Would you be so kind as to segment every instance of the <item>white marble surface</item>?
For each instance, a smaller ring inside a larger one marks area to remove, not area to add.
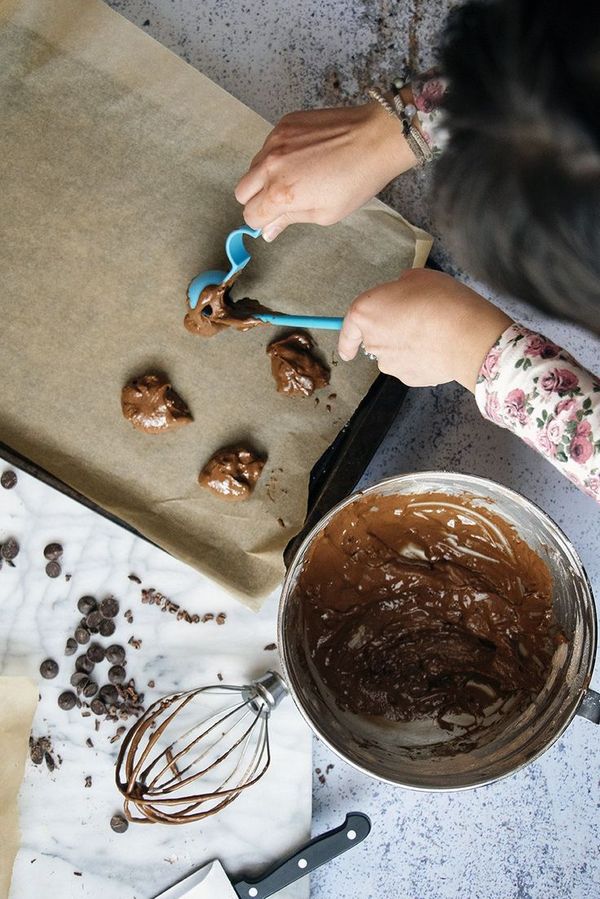
[[[67,713],[57,707],[57,697],[68,687],[76,656],[64,657],[64,644],[80,617],[75,605],[80,596],[114,594],[122,604],[113,638],[95,638],[105,646],[117,641],[127,648],[127,669],[149,701],[173,690],[217,682],[218,671],[227,683],[241,683],[277,664],[277,653],[263,649],[275,640],[276,595],[255,615],[205,578],[154,547],[21,472],[13,490],[0,489],[0,542],[13,534],[22,546],[13,569],[4,565],[0,573],[0,673],[26,674],[38,679],[41,697],[33,725],[34,736],[50,736],[62,763],[51,775],[46,766],[28,763],[20,798],[23,843],[14,869],[11,899],[48,895],[62,899],[83,896],[95,899],[148,899],[197,866],[219,856],[230,874],[254,873],[304,842],[310,831],[311,737],[289,698],[275,711],[271,723],[273,765],[261,781],[215,818],[182,827],[131,825],[125,834],[115,834],[109,827],[110,817],[121,808],[114,780],[114,764],[119,744],[109,742],[117,726],[103,720],[99,731],[94,731],[94,717],[82,718],[77,708]],[[226,624],[181,622],[154,606],[141,605],[141,587],[127,578],[134,572],[147,587],[152,586],[194,614],[226,612]],[[44,572],[43,548],[51,541],[61,541],[65,550],[62,576],[52,581]],[[60,662],[60,673],[53,681],[39,678],[39,663],[48,656]],[[290,899],[308,897],[308,880],[281,893]],[[139,651],[126,644],[131,635],[143,640]],[[122,613],[131,608],[134,623],[128,625]],[[97,667],[106,679],[107,662]],[[83,787],[87,775],[92,776],[92,787]],[[94,748],[84,745],[89,736]],[[145,686],[154,679],[155,689]]]

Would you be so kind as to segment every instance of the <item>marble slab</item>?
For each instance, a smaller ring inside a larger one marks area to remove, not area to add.
[[[101,643],[119,642],[127,647],[127,669],[148,702],[167,692],[214,682],[241,683],[277,665],[277,651],[264,649],[275,641],[276,595],[272,596],[259,613],[252,613],[214,584],[185,565],[22,472],[14,490],[0,489],[0,542],[12,534],[22,546],[13,569],[5,564],[0,572],[0,671],[4,674],[27,674],[39,680],[40,700],[33,726],[34,736],[49,736],[62,762],[53,772],[29,762],[20,796],[22,844],[14,869],[10,899],[29,899],[34,896],[147,899],[213,857],[221,858],[229,874],[256,873],[305,841],[309,837],[311,812],[311,736],[288,697],[276,711],[271,721],[272,766],[262,780],[214,819],[183,826],[131,825],[125,834],[114,834],[109,825],[111,816],[120,809],[120,799],[114,783],[114,765],[119,742],[111,743],[117,725],[102,721],[99,732],[94,731],[94,717],[82,718],[79,710],[60,711],[56,698],[68,685],[75,657],[63,656],[65,641],[80,617],[75,606],[79,596],[114,594],[122,603],[115,635]],[[141,586],[127,578],[132,573],[192,613],[226,613],[225,623],[189,623],[141,602]],[[44,547],[54,540],[64,545],[63,575],[53,581],[45,573]],[[37,669],[45,657],[56,658],[61,668],[55,680],[42,680]],[[309,887],[307,879],[280,894],[288,899],[306,899]],[[126,644],[132,635],[143,642],[138,650]],[[133,613],[131,625],[122,616],[126,609]],[[86,776],[93,778],[91,787],[84,786]]]

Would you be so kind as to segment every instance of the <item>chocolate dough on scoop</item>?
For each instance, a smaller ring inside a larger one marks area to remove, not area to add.
[[[301,332],[294,332],[281,339],[272,342],[267,348],[267,353],[271,359],[271,368],[278,392],[291,396],[311,396],[315,390],[327,386],[330,381],[330,370],[313,355],[313,342],[310,336]]]
[[[156,434],[175,429],[192,421],[192,416],[184,401],[173,389],[167,377],[161,374],[147,374],[133,379],[122,388],[121,399],[123,416],[130,421],[134,428],[148,434]]]
[[[200,473],[198,480],[201,486],[207,489],[220,498],[229,501],[243,501],[249,498],[264,467],[266,460],[260,457],[252,450],[244,446],[233,446],[220,449],[210,458]]]
[[[258,313],[271,311],[255,300],[247,298],[234,301],[229,297],[229,284],[208,285],[201,293],[196,308],[188,311],[184,319],[185,328],[192,333],[205,337],[212,337],[229,327],[243,331],[265,324],[253,316]]]

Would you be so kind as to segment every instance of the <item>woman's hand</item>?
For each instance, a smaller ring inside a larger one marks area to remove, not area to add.
[[[341,358],[346,361],[354,358],[361,344],[377,357],[379,369],[398,378],[409,386],[432,386],[454,380],[473,392],[481,364],[498,337],[513,322],[509,317],[474,291],[448,275],[424,269],[406,271],[398,280],[380,285],[357,297],[346,315],[339,340],[338,351]]]
[[[250,227],[263,229],[264,240],[271,241],[291,223],[299,222],[329,225],[339,221],[372,198],[395,177],[415,165],[415,158],[404,137],[399,119],[389,115],[377,102],[355,107],[331,108],[296,112],[285,116],[268,136],[262,148],[252,161],[250,169],[237,185],[234,195],[244,207],[244,219]]]

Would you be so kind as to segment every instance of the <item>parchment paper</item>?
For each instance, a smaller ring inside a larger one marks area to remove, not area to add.
[[[0,356],[0,431],[4,441],[127,522],[178,557],[210,575],[255,606],[282,579],[282,549],[304,521],[309,470],[359,403],[378,370],[365,357],[352,364],[332,365],[331,389],[320,392],[320,402],[276,395],[265,347],[278,333],[270,327],[203,340],[183,330],[186,285],[200,270],[225,267],[224,238],[242,219],[232,189],[269,130],[268,123],[97,0],[0,0],[0,246],[2,349]],[[358,292],[425,262],[431,243],[428,236],[376,201],[335,228],[294,227],[270,246],[250,240],[254,259],[235,287],[234,296],[250,295],[281,311],[341,315]],[[166,372],[193,412],[195,423],[170,435],[148,436],[135,431],[120,415],[120,391],[127,378],[153,369]],[[226,505],[199,488],[196,474],[216,448],[245,439],[269,457],[252,501]],[[331,362],[337,335],[321,331],[314,335],[324,356]]]
[[[38,696],[36,684],[30,678],[1,676],[0,681],[0,885],[0,899],[6,899],[9,893],[13,863],[20,844],[17,798],[23,775],[28,752],[28,741]]]

